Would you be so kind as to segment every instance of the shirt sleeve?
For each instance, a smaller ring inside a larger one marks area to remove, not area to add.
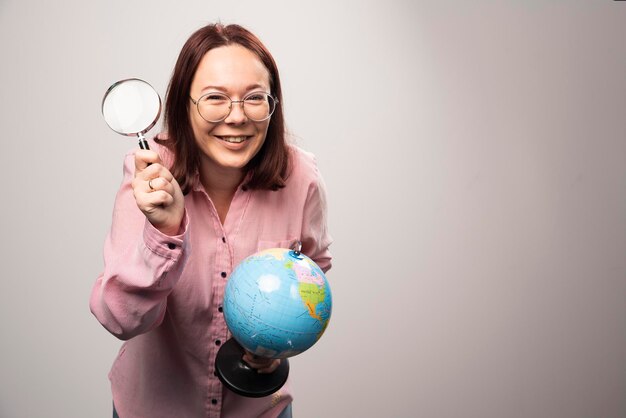
[[[107,330],[120,339],[126,340],[155,328],[162,322],[166,311],[167,298],[180,277],[190,250],[188,242],[188,220],[186,210],[184,216],[180,234],[176,236],[167,236],[152,226],[137,206],[131,185],[134,174],[134,155],[128,154],[124,163],[124,179],[115,201],[111,228],[104,245],[104,269],[97,279],[93,287],[90,299],[90,310]]]
[[[316,178],[310,183],[304,210],[302,232],[302,251],[318,264],[325,274],[332,266],[332,256],[329,250],[329,247],[333,240],[328,231],[327,220],[327,206],[325,184],[323,178],[315,166]]]

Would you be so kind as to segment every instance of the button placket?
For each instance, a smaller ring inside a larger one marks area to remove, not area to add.
[[[229,247],[226,241],[226,233],[222,225],[216,221],[215,225],[217,234],[217,238],[215,242],[217,243],[215,264],[211,265],[211,275],[216,274],[217,279],[212,279],[213,294],[212,305],[219,310],[223,303],[224,284],[223,275],[228,268],[230,258],[229,251]],[[222,385],[218,378],[215,369],[215,364],[213,364],[209,371],[209,385],[210,389],[208,395],[210,400],[209,409],[214,413],[219,413],[221,406],[221,397]],[[223,340],[222,329],[225,325],[223,315],[216,315],[212,320],[211,338],[215,344],[209,349],[209,354],[214,360]]]

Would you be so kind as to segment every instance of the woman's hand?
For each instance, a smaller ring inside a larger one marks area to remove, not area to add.
[[[150,150],[136,150],[135,155],[135,177],[132,182],[132,187],[137,205],[154,227],[163,233],[172,236],[178,234],[184,213],[184,198],[179,185],[168,169],[164,167],[158,154]]]
[[[246,350],[243,359],[250,367],[256,369],[258,373],[264,374],[268,374],[273,372],[277,369],[280,364],[281,360],[279,359],[264,358],[256,356]]]

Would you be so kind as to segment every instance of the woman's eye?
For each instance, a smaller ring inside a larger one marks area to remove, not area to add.
[[[261,94],[254,94],[252,95],[247,97],[246,100],[247,101],[255,102],[260,101],[264,101],[265,99],[265,95]]]

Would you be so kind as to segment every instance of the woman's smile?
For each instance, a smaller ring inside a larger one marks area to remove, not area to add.
[[[217,138],[223,141],[230,143],[241,143],[253,137],[251,136],[221,136],[215,135]]]

